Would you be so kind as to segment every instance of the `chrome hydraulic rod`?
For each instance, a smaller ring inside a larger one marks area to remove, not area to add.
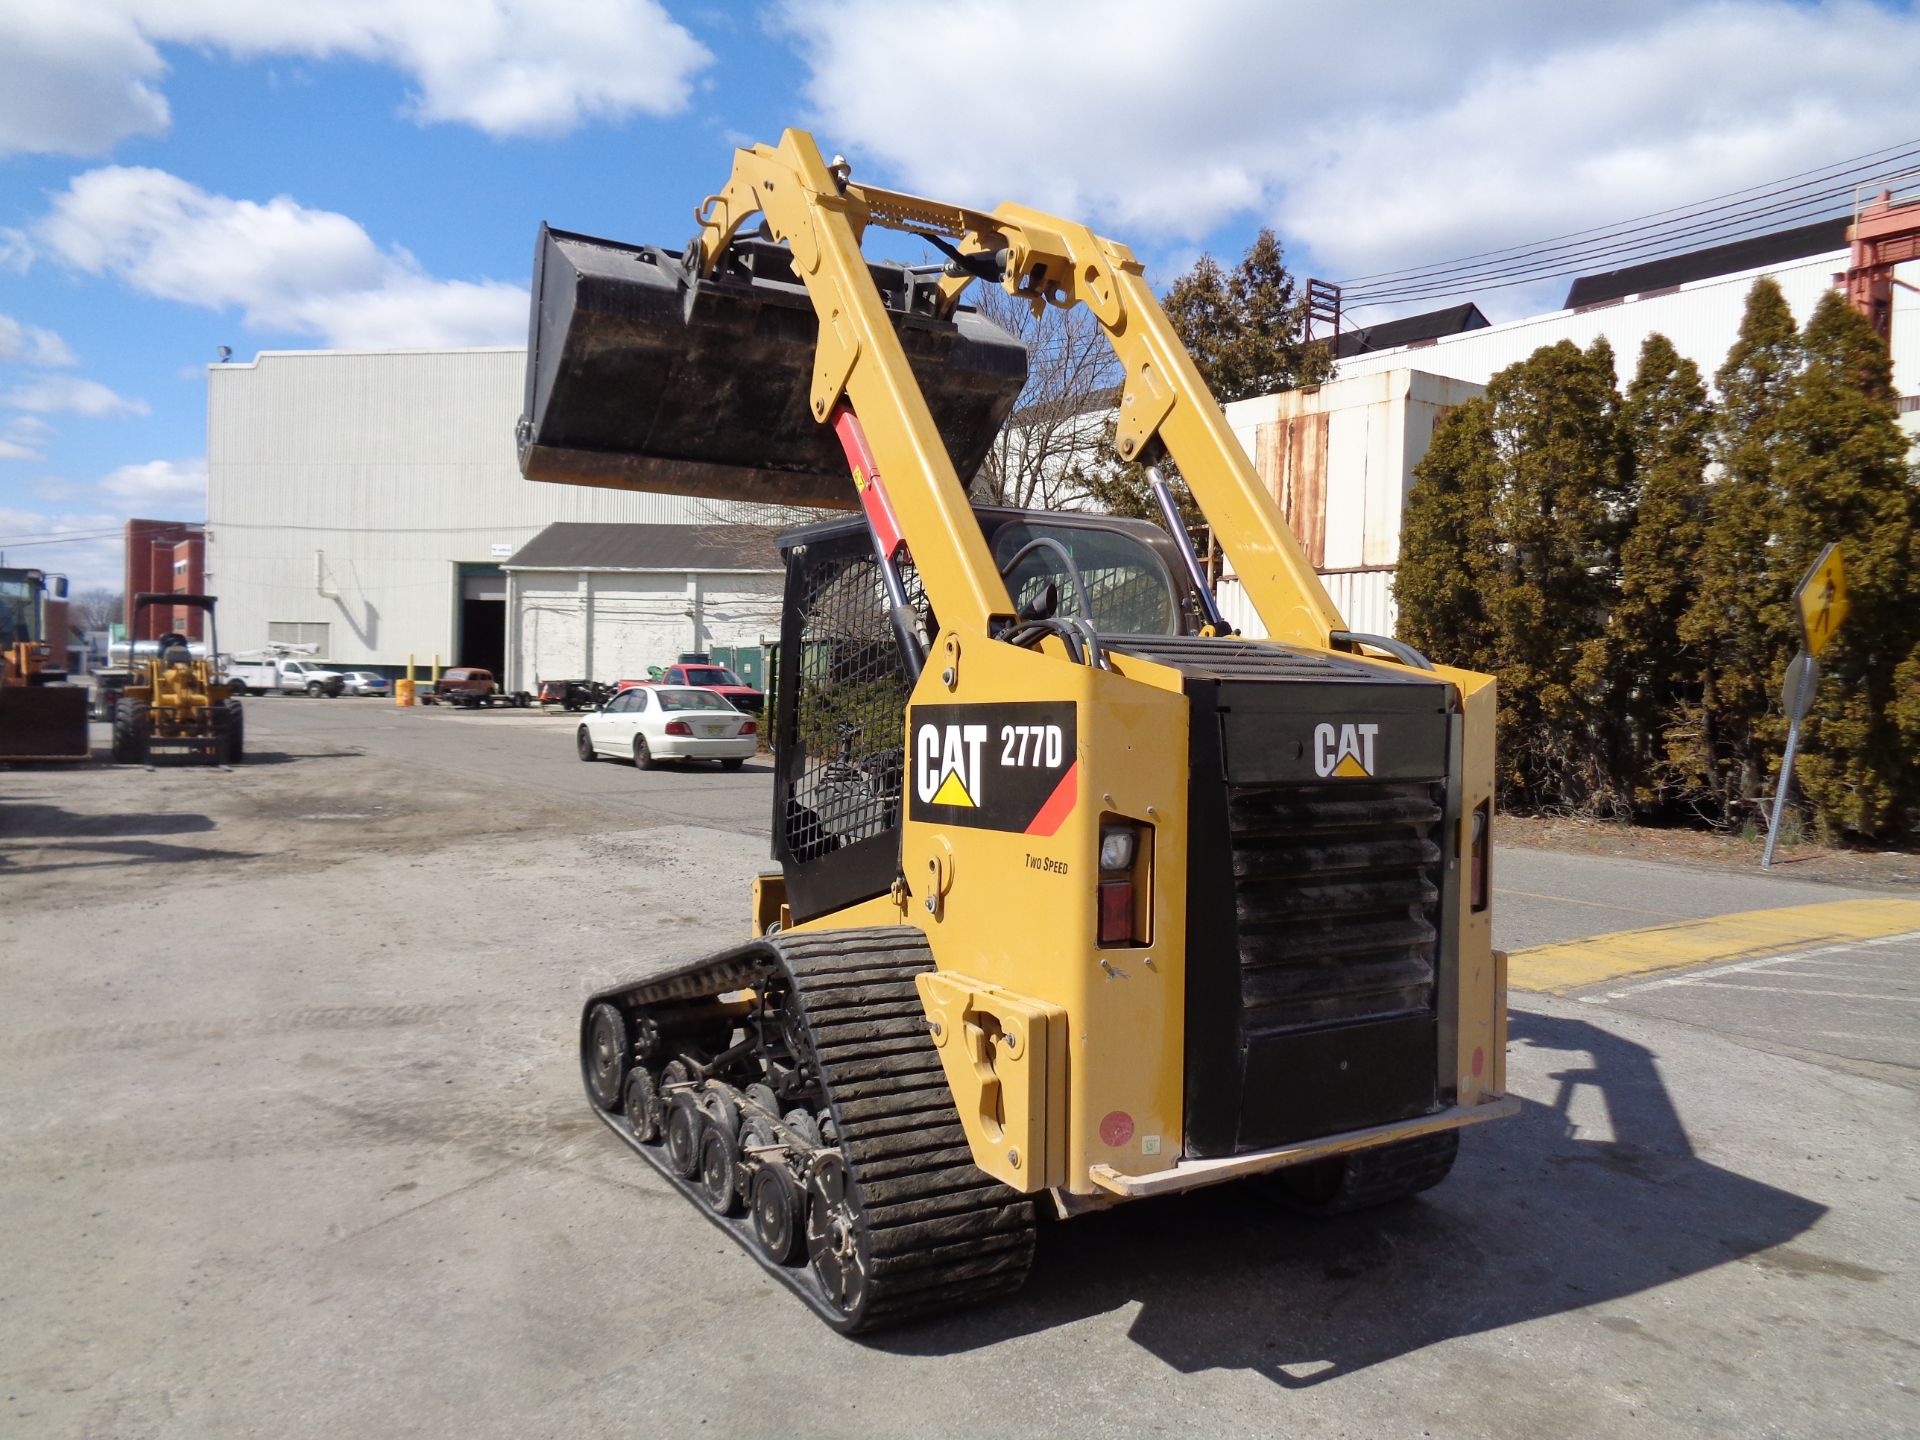
[[[1151,489],[1162,516],[1164,524],[1180,553],[1190,581],[1199,598],[1210,632],[1215,635],[1227,635],[1235,632],[1225,619],[1210,588],[1169,486],[1158,465],[1150,465],[1146,467]]]

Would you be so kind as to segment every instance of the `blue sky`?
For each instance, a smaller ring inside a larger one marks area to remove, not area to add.
[[[109,531],[130,513],[198,519],[203,505],[205,366],[223,343],[243,359],[264,348],[520,342],[526,281],[536,223],[677,245],[692,231],[691,208],[726,175],[731,146],[803,124],[869,179],[983,205],[1014,198],[1084,218],[1133,244],[1162,283],[1205,249],[1234,256],[1263,223],[1277,227],[1298,271],[1337,277],[1470,253],[1688,202],[1893,143],[1912,133],[1911,76],[1920,72],[1920,30],[1910,6],[1744,0],[1326,5],[1189,0],[1178,8],[1132,0],[780,0],[733,4],[617,0],[0,0],[0,552],[97,583],[118,569]],[[1496,296],[1489,312],[1515,313],[1555,303],[1552,284]]]

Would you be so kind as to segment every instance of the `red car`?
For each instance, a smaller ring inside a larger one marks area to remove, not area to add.
[[[731,670],[708,663],[676,664],[662,668],[657,679],[622,679],[617,683],[620,691],[639,686],[667,685],[699,687],[716,691],[725,697],[736,710],[755,715],[765,707],[765,697],[762,691],[746,684]]]

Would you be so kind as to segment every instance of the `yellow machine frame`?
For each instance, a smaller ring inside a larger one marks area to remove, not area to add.
[[[1057,637],[1027,650],[991,638],[1014,609],[860,250],[869,225],[940,238],[963,256],[995,257],[1008,291],[1034,307],[1086,305],[1102,325],[1125,371],[1115,442],[1122,459],[1145,459],[1157,441],[1171,455],[1274,641],[1329,653],[1343,622],[1126,247],[1073,223],[1013,204],[985,213],[851,182],[845,165],[826,163],[809,134],[789,129],[778,145],[738,150],[729,183],[698,210],[701,273],[709,275],[745,221],[757,213],[787,246],[821,320],[810,409],[824,423],[844,399],[859,417],[940,628],[909,706],[1042,698],[1075,704],[1079,739],[1078,804],[1049,838],[903,820],[901,883],[889,895],[792,927],[803,932],[904,922],[925,932],[939,971],[919,981],[930,1027],[979,1167],[1016,1188],[1109,1200],[1179,1190],[1504,1115],[1505,959],[1491,949],[1491,911],[1462,904],[1467,876],[1454,865],[1444,912],[1456,927],[1453,993],[1440,996],[1439,1082],[1457,1101],[1439,1114],[1244,1156],[1182,1160],[1189,705],[1177,669],[1114,653],[1111,671],[1076,662]],[[1149,884],[1155,936],[1145,948],[1102,950],[1084,880],[1095,873],[1102,822],[1120,817],[1155,827]],[[1468,855],[1471,818],[1493,799],[1494,681],[1488,676],[1440,667],[1464,716],[1457,855]],[[777,876],[756,891],[756,927],[780,914]],[[973,278],[962,270],[941,284],[949,311]]]

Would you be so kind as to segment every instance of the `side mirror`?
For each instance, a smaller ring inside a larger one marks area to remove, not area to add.
[[[68,577],[61,575],[47,576],[45,582],[49,597],[56,600],[67,600],[69,592],[69,584]]]

